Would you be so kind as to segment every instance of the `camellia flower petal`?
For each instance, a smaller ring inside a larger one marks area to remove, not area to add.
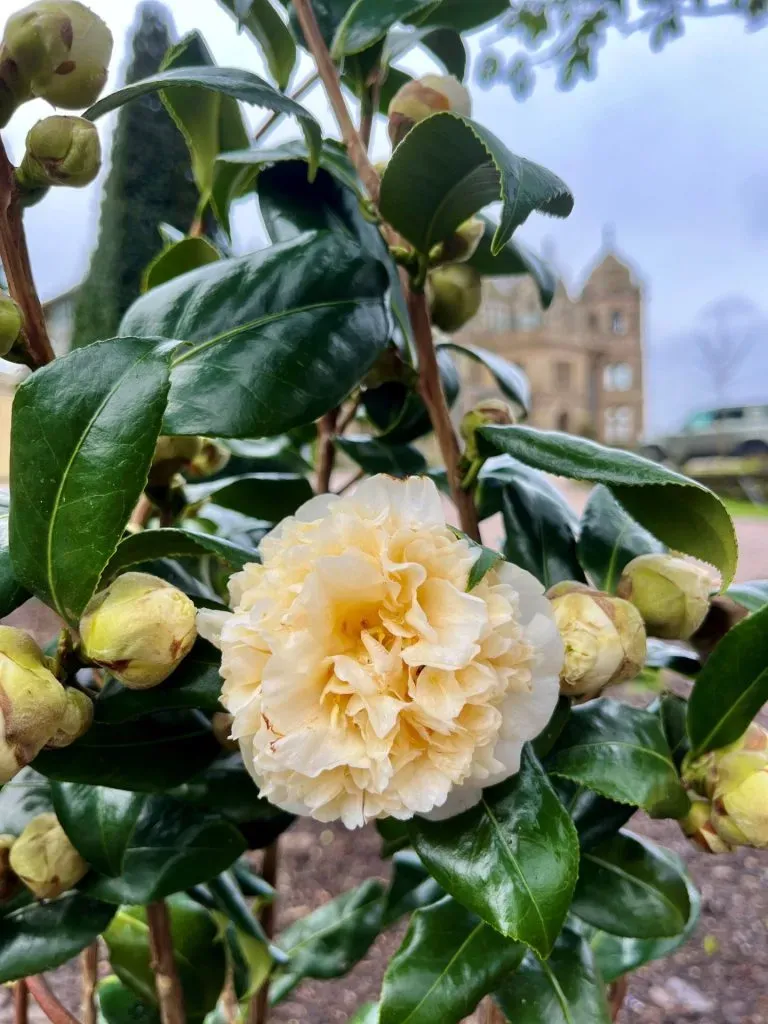
[[[544,728],[556,704],[564,649],[540,583],[520,568],[501,562],[469,593],[467,581],[478,551],[446,525],[441,497],[430,479],[375,476],[344,497],[325,495],[312,499],[261,541],[262,564],[249,564],[229,581],[233,613],[200,612],[199,632],[222,648],[223,704],[233,716],[232,735],[239,741],[245,762],[265,798],[288,811],[355,827],[377,817],[449,816],[476,804],[483,789],[518,772],[522,746]]]

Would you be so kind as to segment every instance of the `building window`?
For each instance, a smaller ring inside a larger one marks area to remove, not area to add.
[[[599,328],[599,319],[596,313],[590,313],[588,317],[588,325],[589,329],[593,332],[598,332]]]
[[[555,378],[555,385],[558,390],[570,390],[572,377],[571,372],[571,365],[569,362],[559,361],[554,364]]]
[[[625,335],[627,332],[627,323],[626,318],[622,312],[616,311],[612,313],[611,322],[611,327],[612,333],[619,335]]]
[[[634,410],[628,406],[618,406],[606,409],[604,416],[604,433],[606,442],[619,444],[633,441],[634,432]]]
[[[619,363],[617,364],[609,364],[604,367],[603,374],[603,386],[606,391],[627,391],[631,389],[633,385],[633,369],[628,363]]]

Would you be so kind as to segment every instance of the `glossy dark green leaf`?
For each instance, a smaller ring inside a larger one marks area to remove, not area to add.
[[[145,483],[168,394],[168,354],[148,340],[126,336],[120,340],[93,344],[77,349],[33,374],[18,389],[13,406],[11,449],[11,507],[10,534],[13,569],[19,581],[71,622],[76,621],[93,593],[104,566],[114,550]]]
[[[426,869],[417,854],[411,850],[403,850],[395,853],[392,862],[392,875],[389,887],[385,895],[385,906],[382,923],[383,927],[389,926],[403,916],[417,909],[434,903],[444,895],[443,891]]]
[[[433,25],[448,26],[460,32],[465,32],[478,27],[496,18],[510,9],[509,0],[472,0],[471,4],[465,0],[443,0],[435,10],[427,13],[426,16],[415,16],[413,20],[417,21],[421,25]]]
[[[382,177],[380,207],[383,217],[421,253],[428,254],[433,246],[447,237],[466,219],[491,203],[501,200],[502,206],[499,226],[492,241],[491,252],[497,253],[533,210],[565,218],[572,210],[573,198],[567,187],[555,174],[528,160],[511,153],[501,141],[485,128],[455,113],[439,112],[414,125],[393,154]]]
[[[733,584],[727,591],[727,595],[751,612],[759,611],[768,604],[768,580],[753,580],[748,582]]]
[[[76,892],[71,892],[54,901],[26,906],[0,919],[0,983],[5,983],[30,975],[35,975],[52,969],[68,961],[93,942],[108,927],[116,908]]]
[[[605,484],[633,518],[673,550],[684,551],[716,566],[722,574],[724,585],[730,583],[736,568],[737,546],[733,524],[722,502],[715,494],[696,482],[661,465],[628,452],[604,447],[586,439],[560,433],[539,431],[528,427],[481,427],[478,433],[480,447],[487,455],[506,454],[543,471],[576,479],[592,481]]]
[[[595,585],[601,590],[614,593],[625,565],[634,558],[643,554],[662,552],[666,550],[665,546],[629,516],[622,506],[605,486],[599,485],[593,489],[583,513],[578,544],[578,556],[581,564]]]
[[[553,781],[554,787],[561,801],[574,822],[582,850],[598,846],[615,835],[631,818],[635,812],[635,807],[611,800],[566,779],[554,777]]]
[[[179,278],[142,296],[129,310],[121,326],[121,333],[178,338],[189,343],[175,354],[168,408],[164,428],[168,433],[252,437],[278,434],[311,421],[342,401],[373,364],[391,336],[385,300],[387,273],[381,264],[368,258],[350,238],[339,232],[310,235],[243,257],[221,261]]]
[[[421,398],[415,391],[398,381],[390,381],[363,391],[363,405],[368,417],[376,428],[381,432],[378,439],[389,444],[407,444],[429,433],[432,428],[428,413]],[[437,355],[442,388],[449,408],[455,404],[460,388],[460,382],[456,368],[448,351],[444,350]]]
[[[159,713],[120,725],[108,725],[96,722],[86,734],[69,747],[56,750],[43,750],[34,761],[34,768],[51,780],[91,784],[94,779],[107,786],[141,792],[162,791],[185,782],[213,761],[222,749],[213,736],[209,723],[197,711],[179,711],[171,713]]]
[[[686,883],[690,909],[689,917],[682,932],[673,938],[665,939],[638,939],[621,937],[580,924],[578,928],[589,942],[601,974],[606,982],[612,982],[622,975],[628,973],[653,960],[667,957],[690,939],[699,921],[701,898],[681,859],[670,851],[658,849],[658,854],[668,860],[672,868],[680,872]],[[574,925],[578,924],[578,919],[574,919]]]
[[[483,275],[496,277],[529,274],[536,283],[543,308],[547,309],[553,301],[558,280],[553,268],[527,247],[513,238],[508,240],[499,252],[494,255],[492,248],[492,242],[499,225],[484,214],[479,217],[484,223],[484,232],[477,249],[466,263]]]
[[[369,436],[352,436],[336,437],[335,444],[367,474],[386,473],[397,478],[426,473],[427,461],[419,450],[409,445],[389,445]]]
[[[349,1024],[379,1024],[379,1008],[378,1004],[368,1003],[361,1007],[349,1020]]]
[[[540,961],[529,952],[518,969],[496,993],[496,998],[508,1019],[517,1024],[610,1024],[611,1020],[604,983],[598,970],[590,947],[580,936],[566,927],[560,936],[549,959]]]
[[[445,890],[501,933],[529,945],[541,955],[548,956],[565,919],[576,880],[579,856],[578,842],[574,826],[533,754],[526,746],[520,772],[510,780],[486,791],[476,807],[439,823],[415,817],[410,826],[413,844],[428,869]]]
[[[270,988],[270,1000],[274,1003],[279,1002],[304,978],[330,979],[342,976],[364,957],[380,930],[384,905],[382,884],[378,881],[368,880],[361,885],[324,904],[309,915],[296,921],[278,936],[277,943],[291,958],[289,964],[278,972]]]
[[[642,808],[657,817],[681,817],[687,812],[688,801],[683,789],[658,717],[650,712],[632,707],[614,700],[602,698],[573,709],[556,745],[547,759],[546,766],[551,773],[567,778],[612,800]]]
[[[619,833],[599,846],[583,851],[571,911],[595,927],[613,934],[638,938],[668,938],[680,934],[690,917],[690,905],[685,878],[665,857],[659,855],[653,843],[627,833]]]
[[[225,914],[240,932],[254,939],[266,948],[270,946],[269,940],[260,922],[248,905],[238,884],[231,872],[224,872],[217,877],[211,879],[206,887],[218,909]],[[275,947],[273,947],[280,958],[279,963],[287,963],[288,957]]]
[[[213,763],[187,782],[171,790],[169,795],[193,806],[216,812],[237,824],[247,841],[249,849],[260,849],[267,846],[292,824],[294,817],[260,797],[258,789],[245,767],[239,752],[221,754]]]
[[[560,696],[556,704],[548,723],[531,744],[533,751],[539,760],[545,758],[557,741],[570,714],[571,702],[566,696]]]
[[[291,180],[303,191],[305,185],[313,185],[307,165],[310,158],[310,152],[305,142],[300,139],[291,139],[272,147],[249,148],[221,153],[218,158],[219,163],[233,164],[245,174],[244,181],[250,182],[266,168],[276,167],[289,168],[293,165],[304,164],[297,176],[291,176]],[[318,166],[355,194],[363,195],[362,184],[342,145],[331,140],[324,140],[318,158]],[[311,213],[304,208],[303,214],[308,217]],[[262,181],[258,180],[258,189],[262,189]],[[331,198],[325,185],[326,198]],[[275,241],[286,239],[272,236]],[[306,225],[298,230],[308,230]]]
[[[495,568],[503,559],[502,554],[490,548],[470,541],[473,547],[479,549],[479,554],[472,566],[468,576],[466,589],[469,591],[473,590],[491,570]]]
[[[526,947],[501,935],[455,900],[447,896],[438,902],[414,913],[402,944],[389,963],[384,977],[380,1007],[380,1024],[457,1024],[470,1014],[484,995],[495,988],[509,973],[517,968],[525,955]]]
[[[189,502],[195,504],[204,500],[209,500],[218,505],[267,522],[278,522],[290,515],[313,496],[312,488],[306,477],[295,474],[275,473],[257,473],[186,486],[185,493]]]
[[[129,567],[160,558],[215,556],[234,568],[240,569],[248,562],[256,560],[257,556],[255,549],[240,546],[213,535],[174,528],[163,528],[144,531],[124,537],[104,570],[104,578],[110,578]]]
[[[452,28],[412,28],[400,30],[390,30],[387,35],[381,60],[382,67],[386,67],[419,45],[428,50],[443,66],[447,72],[461,81],[465,78],[467,59],[467,50],[461,35]]]
[[[147,291],[187,272],[221,259],[221,254],[217,248],[203,236],[184,238],[166,248],[154,258],[145,271],[142,284],[142,290]]]
[[[123,869],[126,849],[132,841],[133,832],[148,800],[146,795],[94,785],[52,782],[51,788],[56,814],[72,842],[94,871],[104,875],[117,876]]]
[[[29,767],[26,767],[11,780],[3,785],[0,791],[0,834],[20,835],[27,823],[36,816],[53,810],[52,799],[49,780]]]
[[[676,766],[680,771],[685,757],[691,749],[687,731],[687,700],[673,693],[665,693],[650,706],[649,710],[658,714]]]
[[[497,457],[487,461],[479,477],[478,501],[481,518],[501,512],[505,529],[504,557],[532,573],[547,587],[563,580],[585,580],[577,558],[576,517],[560,492],[542,473],[508,457]]]
[[[162,1024],[158,1009],[138,997],[132,990],[122,983],[116,975],[110,975],[100,981],[97,990],[97,1000],[100,1024]]]
[[[199,638],[192,650],[168,679],[158,686],[147,690],[134,690],[125,687],[114,678],[110,678],[96,701],[96,722],[106,725],[118,725],[138,719],[153,713],[185,708],[213,712],[222,710],[219,701],[222,683],[220,672],[221,655],[213,646]]]
[[[0,618],[9,614],[27,600],[31,595],[17,580],[14,574],[10,556],[9,541],[9,497],[7,492],[0,492]]]
[[[687,724],[691,747],[691,756],[695,758],[709,751],[732,743],[742,735],[768,698],[768,605],[740,622],[723,637],[697,676],[688,704]]]
[[[517,367],[498,354],[481,347],[451,341],[439,343],[438,349],[448,349],[468,357],[484,366],[492,375],[502,394],[521,409],[527,412],[530,404],[530,386],[526,377]]]
[[[201,1024],[203,1017],[215,1007],[224,984],[226,973],[226,957],[223,943],[218,934],[218,927],[211,913],[185,895],[178,894],[167,900],[175,962],[183,993],[186,1014],[189,1021]],[[154,973],[152,969],[146,907],[125,906],[119,908],[104,936],[108,948],[110,964],[117,977],[143,1000],[153,1006],[157,1005]]]
[[[408,16],[426,13],[440,3],[440,0],[354,0],[337,28],[331,49],[332,56],[337,59],[360,52],[383,38],[391,26]]]
[[[407,823],[393,818],[378,819],[375,823],[376,828],[382,840],[381,858],[391,858],[395,853],[406,848],[410,845],[410,836]]]
[[[319,152],[321,141],[321,131],[317,122],[307,110],[295,101],[284,95],[253,73],[241,69],[200,65],[193,68],[179,67],[164,71],[124,87],[102,98],[86,111],[83,116],[91,120],[96,120],[109,112],[142,95],[161,91],[169,93],[173,90],[188,88],[202,89],[218,93],[236,100],[292,116],[297,118],[313,155]]]
[[[272,76],[281,90],[285,90],[288,84],[297,59],[297,54],[295,42],[286,24],[278,14],[269,0],[248,0],[239,6],[243,9],[238,11],[238,0],[219,0],[219,3],[237,18],[239,28],[244,28],[247,33],[257,44],[263,53]]]

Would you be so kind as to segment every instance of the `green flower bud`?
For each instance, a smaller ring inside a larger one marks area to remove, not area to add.
[[[556,623],[565,644],[565,660],[561,675],[561,691],[564,695],[588,698],[597,696],[605,686],[635,677],[641,671],[646,655],[646,636],[642,619],[633,605],[621,599],[592,589],[579,583],[563,582],[552,587],[548,593],[552,606]]]
[[[719,854],[732,852],[732,847],[720,837],[713,827],[711,820],[711,805],[709,801],[698,796],[692,799],[690,812],[680,822],[682,830],[687,837],[696,845],[707,852]]]
[[[196,638],[196,610],[191,600],[177,588],[157,577],[142,572],[127,572],[94,596],[86,608],[80,623],[83,653],[89,660],[106,668],[129,689],[144,689],[156,686],[168,677],[190,650]]]
[[[22,630],[0,625],[0,756],[0,782],[6,783],[36,756],[54,733],[67,708],[65,690],[47,666],[43,653],[31,637]]]
[[[388,110],[390,139],[393,146],[397,146],[414,124],[437,112],[450,111],[469,117],[471,113],[471,98],[467,89],[454,76],[431,74],[404,84],[396,93],[390,102]]]
[[[471,217],[460,225],[452,236],[434,246],[430,252],[430,262],[434,265],[442,263],[455,263],[467,261],[474,255],[484,234],[485,224],[479,217]]]
[[[17,172],[17,179],[22,189],[32,191],[50,186],[84,187],[95,179],[101,167],[101,146],[96,126],[88,120],[72,116],[55,115],[37,122],[27,135],[25,155]]]
[[[712,824],[722,840],[732,846],[748,846],[768,850],[768,732],[756,723],[752,723],[747,731],[736,743],[708,755],[692,766],[686,778],[690,775],[699,788],[706,788],[712,800]]]
[[[646,624],[649,634],[660,638],[686,640],[701,626],[709,607],[709,595],[717,586],[712,570],[702,564],[669,554],[646,554],[633,559],[624,569],[617,590],[618,595],[631,602],[640,612]]]
[[[70,688],[65,691],[67,703],[65,711],[56,731],[45,745],[50,748],[63,748],[73,743],[88,731],[92,724],[94,716],[94,708],[93,701],[82,691]]]
[[[158,438],[149,475],[149,484],[154,485],[162,485],[169,484],[180,470],[187,468],[202,452],[204,445],[204,439],[197,436],[164,436]]]
[[[188,465],[186,470],[189,477],[200,478],[210,477],[221,471],[229,462],[232,453],[227,447],[219,442],[205,438],[200,438],[201,445],[199,453],[192,458]]]
[[[10,851],[16,840],[15,836],[7,834],[0,834],[0,903],[7,901],[15,894],[19,887],[19,880],[11,868],[10,863]]]
[[[512,410],[508,403],[500,399],[489,398],[480,402],[471,410],[463,416],[460,426],[460,433],[465,442],[465,458],[472,460],[479,459],[476,433],[479,428],[490,425],[512,425],[516,421]]]
[[[8,295],[0,291],[0,357],[6,356],[20,336],[24,323],[22,312],[17,303]]]
[[[10,853],[10,866],[17,876],[38,899],[53,899],[75,886],[87,873],[88,865],[71,843],[54,813],[44,813],[32,819],[12,846]]]
[[[461,264],[449,264],[429,271],[427,282],[427,292],[432,322],[440,329],[448,333],[452,333],[458,330],[476,314],[482,301],[482,280],[480,275],[474,268]]]
[[[3,53],[5,58],[12,61],[29,95],[45,99],[55,106],[73,110],[82,109],[96,101],[106,82],[113,43],[112,34],[102,19],[76,0],[39,0],[13,15],[6,24]]]

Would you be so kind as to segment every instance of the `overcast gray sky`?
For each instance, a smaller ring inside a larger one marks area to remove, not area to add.
[[[520,104],[500,85],[487,92],[472,84],[476,116],[515,150],[550,167],[568,182],[577,198],[574,212],[566,222],[533,217],[519,236],[538,247],[547,236],[553,242],[560,268],[569,283],[576,284],[600,245],[603,224],[614,224],[618,246],[648,285],[648,335],[654,380],[660,377],[651,411],[654,423],[670,419],[657,353],[672,350],[703,306],[720,295],[741,294],[768,312],[768,29],[748,35],[737,18],[718,18],[688,23],[685,38],[652,55],[646,37],[614,38],[601,53],[597,79],[566,93],[556,90],[552,71],[542,70],[533,96]],[[80,192],[57,190],[26,215],[33,261],[41,293],[47,298],[77,283],[83,275],[96,235],[100,182]],[[195,28],[202,31],[219,62],[264,71],[257,50],[213,0],[166,0],[180,34]],[[120,0],[89,0],[89,5],[110,23],[116,39],[113,80],[123,65],[125,35],[137,4]],[[50,109],[38,102],[23,107],[6,132],[15,153],[20,155],[28,126]],[[247,249],[262,237],[254,204],[241,211],[237,221],[239,246]],[[25,6],[22,0],[3,0],[3,14]],[[701,404],[689,374],[687,404]],[[384,131],[376,133],[377,155],[386,155]],[[755,377],[746,370],[742,388],[756,389]],[[324,109],[317,94],[306,103],[318,113]],[[323,118],[327,132],[334,131],[331,120]],[[251,111],[254,123],[264,115]]]

